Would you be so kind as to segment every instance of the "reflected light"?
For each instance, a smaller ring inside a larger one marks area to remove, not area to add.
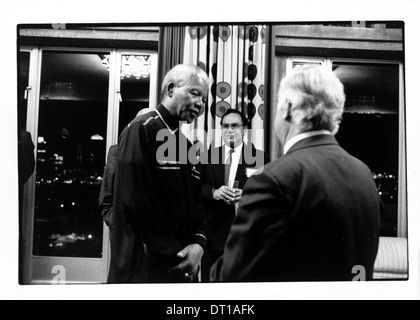
[[[104,139],[101,135],[97,134],[96,134],[92,136],[91,135],[91,140],[94,141],[103,141]]]
[[[134,78],[138,80],[142,78],[149,78],[151,73],[152,62],[151,55],[121,55],[121,66],[120,75],[121,79],[125,79]],[[110,55],[100,55],[102,65],[109,71],[110,69]]]
[[[137,79],[144,78],[149,78],[151,71],[151,55],[123,55],[121,63],[121,79],[133,77]]]

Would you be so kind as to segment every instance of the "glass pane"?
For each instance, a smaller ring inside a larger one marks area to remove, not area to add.
[[[136,115],[141,109],[150,107],[149,106],[150,76],[152,59],[150,54],[123,54],[121,57],[121,68],[120,72],[121,84],[120,115],[119,116],[119,135],[124,128]]]
[[[292,69],[296,68],[296,67],[309,64],[312,65],[321,65],[323,64],[322,61],[298,61],[296,60],[292,62]]]
[[[105,162],[105,140],[107,128],[107,117],[109,73],[102,63],[102,59],[99,53],[80,53],[47,51],[43,53],[41,75],[41,90],[38,131],[38,147],[33,251],[34,255],[82,257],[101,257],[103,225],[98,203],[99,190]]]
[[[27,99],[26,90],[29,84],[29,74],[30,52],[19,52],[18,61],[19,68],[18,91],[18,124],[19,128],[26,130],[27,108]]]
[[[382,218],[381,236],[397,236],[398,192],[398,173],[399,135],[399,66],[395,64],[379,64],[343,63],[333,63],[333,70],[343,83],[345,87],[346,99],[345,111],[340,129],[337,135],[337,140],[347,151],[367,164],[372,171],[385,206],[385,212]]]

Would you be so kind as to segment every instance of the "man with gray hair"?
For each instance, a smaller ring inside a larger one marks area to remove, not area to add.
[[[382,203],[370,170],[366,165],[349,154],[338,145],[334,135],[338,131],[344,107],[345,97],[343,85],[331,70],[318,66],[306,65],[295,69],[281,81],[274,129],[285,151],[282,157],[264,167],[262,174],[250,178],[245,187],[238,211],[238,216],[233,225],[222,257],[212,268],[212,278],[219,281],[342,281],[356,279],[362,269],[367,280],[372,277],[374,263],[377,253]]]
[[[188,159],[181,161],[180,145],[186,145],[188,149],[192,145],[180,131],[181,122],[190,123],[204,111],[209,86],[207,74],[199,67],[187,65],[177,65],[167,73],[162,85],[162,102],[155,110],[136,118],[123,131],[119,140],[119,149],[115,180],[114,199],[114,207],[115,213],[126,217],[126,227],[131,229],[135,235],[136,245],[141,247],[144,252],[142,279],[136,279],[136,282],[190,282],[196,279],[207,238],[206,224],[200,207],[199,194],[201,189],[200,174]],[[170,152],[169,158],[160,158],[158,150],[168,142],[174,145],[175,154]],[[166,141],[158,138],[163,133],[170,140]]]

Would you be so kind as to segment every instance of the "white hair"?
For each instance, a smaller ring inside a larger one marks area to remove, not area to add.
[[[316,65],[304,65],[297,67],[281,81],[278,98],[288,102],[291,108],[289,115],[294,123],[307,130],[328,130],[335,133],[338,129],[344,109],[345,97],[344,86],[333,72],[324,67]]]
[[[207,75],[204,70],[197,66],[193,65],[179,64],[172,68],[166,75],[163,81],[161,91],[161,95],[162,99],[167,96],[167,88],[170,83],[173,83],[175,86],[180,87],[186,85],[190,83],[193,78],[198,78],[205,82],[206,85],[209,86],[209,80]]]

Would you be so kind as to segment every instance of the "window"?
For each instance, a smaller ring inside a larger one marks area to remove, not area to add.
[[[156,52],[125,51],[113,49],[43,48],[22,48],[19,54],[19,118],[36,142],[36,172],[28,182],[24,193],[23,230],[20,234],[23,244],[22,284],[42,284],[54,282],[57,277],[64,283],[106,283],[109,254],[108,230],[103,222],[98,202],[100,188],[108,147],[117,143],[119,134],[125,126],[142,108],[156,105]],[[127,64],[123,67],[127,59],[124,55],[149,57],[150,75],[141,77],[127,77]]]
[[[120,80],[120,108],[118,132],[120,134],[125,127],[137,114],[140,110],[149,107],[150,86],[153,63],[153,54],[135,54],[125,53],[121,55]],[[150,101],[150,105],[155,108],[152,101]]]
[[[102,257],[102,237],[103,225],[97,201],[105,162],[105,155],[107,124],[109,73],[102,65],[98,53],[44,51],[42,60],[38,131],[37,165],[35,199],[35,213],[33,247],[33,254],[39,256]]]
[[[19,76],[20,81],[18,87],[18,127],[22,129],[26,129],[27,107],[27,98],[29,87],[29,72],[30,56],[30,52],[26,51],[21,51],[18,56]]]
[[[404,90],[402,63],[391,61],[359,60],[321,58],[289,57],[286,61],[286,73],[298,65],[309,63],[321,64],[327,68],[331,68],[344,85],[346,97],[345,109],[340,129],[336,136],[337,140],[344,149],[367,164],[371,170],[384,204],[385,210],[381,222],[381,236],[407,237],[405,189],[406,191],[405,141],[404,102],[403,96]]]
[[[394,64],[339,62],[334,61],[332,65],[334,72],[345,86],[346,100],[345,110],[341,127],[337,135],[337,140],[344,149],[367,164],[371,170],[384,204],[385,210],[382,220],[381,236],[397,236],[398,216],[398,207],[399,153],[399,64]]]

